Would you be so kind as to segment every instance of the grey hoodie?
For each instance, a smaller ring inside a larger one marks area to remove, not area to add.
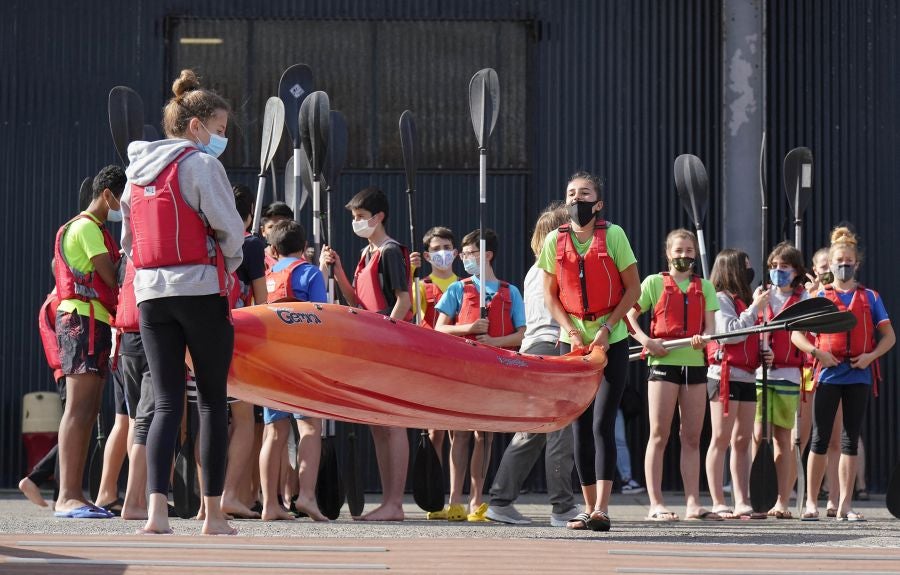
[[[181,194],[188,205],[203,215],[215,233],[224,256],[226,269],[229,273],[235,271],[242,261],[244,227],[236,209],[232,189],[224,168],[216,158],[201,152],[195,152],[179,163],[178,175]],[[209,265],[180,265],[136,270],[134,286],[137,303],[154,298],[178,296],[197,296],[214,294],[220,291],[216,267]],[[128,180],[121,201],[123,217],[121,244],[124,251],[131,259],[132,243],[130,209],[132,184],[144,186],[155,180],[159,173],[175,159],[183,149],[194,144],[186,139],[167,139],[153,142],[135,141],[128,146],[130,164],[126,171]]]

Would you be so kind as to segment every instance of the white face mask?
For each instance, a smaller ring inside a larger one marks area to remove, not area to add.
[[[435,252],[429,252],[429,257],[431,265],[437,269],[442,270],[446,270],[451,268],[455,257],[453,250],[442,250]]]
[[[107,220],[111,222],[122,222],[123,218],[121,210],[113,210],[109,207],[109,203],[107,202],[108,205]]]
[[[370,226],[369,224],[372,218],[368,220],[354,220],[352,223],[352,228],[354,233],[358,236],[362,238],[367,239],[375,232],[375,228]]]

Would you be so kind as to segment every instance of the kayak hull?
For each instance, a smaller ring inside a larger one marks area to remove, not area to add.
[[[228,383],[228,395],[259,405],[331,419],[378,425],[434,429],[549,432],[564,427],[584,411],[596,395],[607,359],[599,348],[587,355],[533,356],[504,350],[390,319],[382,315],[338,305],[297,303],[251,306],[234,311],[235,343]]]

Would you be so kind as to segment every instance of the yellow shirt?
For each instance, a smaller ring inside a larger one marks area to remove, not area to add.
[[[424,316],[426,305],[427,307],[426,296],[426,287],[424,281],[419,281],[419,288],[415,303],[413,301],[413,310],[418,310],[418,312]],[[440,278],[433,274],[428,277],[434,285],[435,284],[442,293],[445,292],[450,285],[459,280],[458,276],[452,274],[447,278]]]
[[[78,271],[84,273],[94,272],[95,268],[91,259],[99,255],[108,253],[99,224],[99,220],[87,212],[81,212],[91,219],[78,218],[70,225],[63,236],[61,250],[69,266]],[[68,313],[75,312],[86,317],[90,315],[90,303],[72,298],[61,302],[57,310]],[[110,324],[110,315],[108,311],[98,300],[94,299],[94,317],[99,321]]]

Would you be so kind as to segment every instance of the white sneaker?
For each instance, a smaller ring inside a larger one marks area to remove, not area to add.
[[[503,523],[517,525],[527,525],[531,523],[531,519],[520,514],[512,504],[507,506],[490,506],[485,515],[490,520]]]
[[[632,479],[631,479],[621,487],[621,494],[636,494],[645,492],[645,488],[638,483]]]
[[[567,522],[573,518],[574,516],[578,514],[580,507],[574,506],[569,510],[559,514],[555,513],[551,513],[551,518],[550,522],[552,527],[566,527]]]

